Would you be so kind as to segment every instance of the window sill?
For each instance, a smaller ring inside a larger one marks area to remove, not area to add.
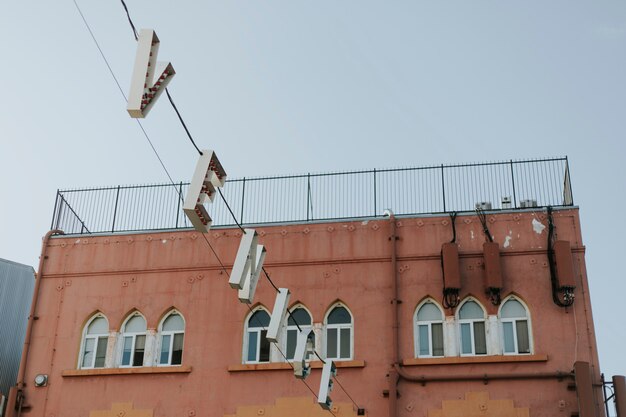
[[[62,376],[65,377],[100,376],[109,375],[123,375],[146,374],[182,373],[189,373],[193,370],[191,366],[162,366],[158,367],[146,367],[124,368],[107,368],[68,370],[62,371]]]
[[[228,372],[262,371],[288,370],[292,370],[291,363],[281,362],[278,363],[243,364],[233,365],[228,366]],[[337,368],[361,368],[365,367],[365,361],[355,360],[351,360],[347,361],[336,361],[335,364]],[[310,364],[312,369],[320,369],[324,366],[321,361],[312,361]]]
[[[548,361],[548,355],[540,354],[536,354],[532,355],[503,355],[481,356],[448,357],[436,358],[412,358],[403,360],[403,366],[414,366],[437,365],[447,365],[485,363],[507,363],[530,362],[544,362]]]

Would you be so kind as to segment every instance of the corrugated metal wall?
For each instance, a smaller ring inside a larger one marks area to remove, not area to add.
[[[34,268],[6,260],[0,258],[0,394],[8,394],[9,388],[15,385],[18,371],[25,334],[34,285]]]

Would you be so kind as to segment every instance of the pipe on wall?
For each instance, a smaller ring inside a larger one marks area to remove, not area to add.
[[[398,373],[396,369],[398,365],[399,357],[399,326],[398,311],[399,307],[398,292],[397,254],[396,242],[397,238],[396,221],[394,213],[389,209],[384,212],[389,216],[390,232],[389,238],[391,246],[391,278],[392,298],[391,302],[392,308],[392,363],[388,375],[389,403],[389,417],[397,417],[397,385],[399,378]]]
[[[49,240],[53,235],[65,235],[63,231],[58,229],[54,229],[47,232],[43,239],[38,268],[35,277],[35,283],[33,291],[33,295],[27,325],[24,343],[21,356],[20,366],[18,372],[16,388],[10,390],[7,406],[7,417],[14,417],[16,405],[19,397],[20,405],[23,401],[23,395],[22,391],[25,386],[25,381],[24,381],[29,352],[34,320],[38,302],[40,286],[43,275],[43,270],[44,262],[47,257],[46,253]]]
[[[617,413],[617,417],[626,417],[626,376],[613,376],[612,379],[613,383],[613,387],[615,395],[615,406]]]
[[[487,382],[493,380],[534,379],[559,379],[574,378],[574,375],[570,372],[559,371],[539,373],[538,372],[530,373],[512,373],[490,374],[479,374],[475,373],[471,374],[443,375],[432,376],[424,375],[412,375],[408,373],[396,363],[395,367],[398,374],[406,381],[420,383],[424,384],[430,382],[474,381],[480,381]]]

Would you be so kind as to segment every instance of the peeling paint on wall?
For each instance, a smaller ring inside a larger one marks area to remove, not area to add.
[[[541,234],[546,227],[546,226],[536,219],[533,219],[532,222],[533,229],[537,234]]]

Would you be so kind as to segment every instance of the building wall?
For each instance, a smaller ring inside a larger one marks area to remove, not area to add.
[[[15,385],[19,366],[34,284],[34,271],[32,267],[5,260],[0,258],[0,388],[0,395],[7,395],[10,387]]]
[[[49,242],[26,377],[24,416],[85,416],[116,415],[121,406],[126,414],[163,416],[290,415],[306,397],[313,404],[313,395],[293,374],[287,363],[242,364],[244,322],[250,313],[227,283],[228,279],[201,236],[194,231],[118,235],[56,237]],[[514,292],[529,307],[534,350],[531,355],[415,359],[413,321],[416,307],[426,296],[442,300],[441,245],[453,238],[449,216],[428,216],[397,219],[399,292],[399,346],[403,370],[415,376],[434,377],[474,374],[570,373],[576,360],[590,362],[595,382],[600,378],[584,259],[584,254],[577,209],[554,211],[557,239],[571,241],[577,281],[575,304],[569,309],[553,305],[546,251],[547,221],[545,211],[517,211],[487,215],[489,229],[501,248],[504,279],[503,297]],[[330,306],[339,300],[349,308],[354,318],[354,361],[339,362],[339,379],[355,402],[373,416],[388,416],[387,376],[392,360],[392,280],[390,230],[389,220],[280,225],[258,228],[261,243],[267,247],[266,269],[278,286],[290,288],[292,305],[299,301],[309,309],[315,323],[321,323]],[[493,404],[492,410],[512,409],[511,415],[553,416],[557,413],[568,416],[578,409],[575,390],[567,389],[572,379],[546,379],[432,382],[423,384],[399,380],[398,416],[450,416],[464,404],[474,404],[485,415],[503,415],[486,411]],[[138,310],[147,318],[149,334],[156,332],[161,317],[173,307],[184,316],[186,327],[182,367],[78,370],[82,330],[87,320],[99,311],[107,317],[113,335],[131,311]],[[474,296],[493,316],[498,308],[489,303],[483,288],[482,227],[475,215],[461,215],[456,220],[463,289],[460,297]],[[229,272],[242,235],[238,228],[212,229],[207,237]],[[261,277],[255,301],[272,310],[276,291]],[[336,415],[355,415],[350,398],[336,385],[331,395],[338,405]],[[47,387],[34,387],[32,382],[36,374],[50,375]],[[317,392],[320,371],[316,368],[306,382]],[[447,321],[453,322],[455,311],[446,310]]]

